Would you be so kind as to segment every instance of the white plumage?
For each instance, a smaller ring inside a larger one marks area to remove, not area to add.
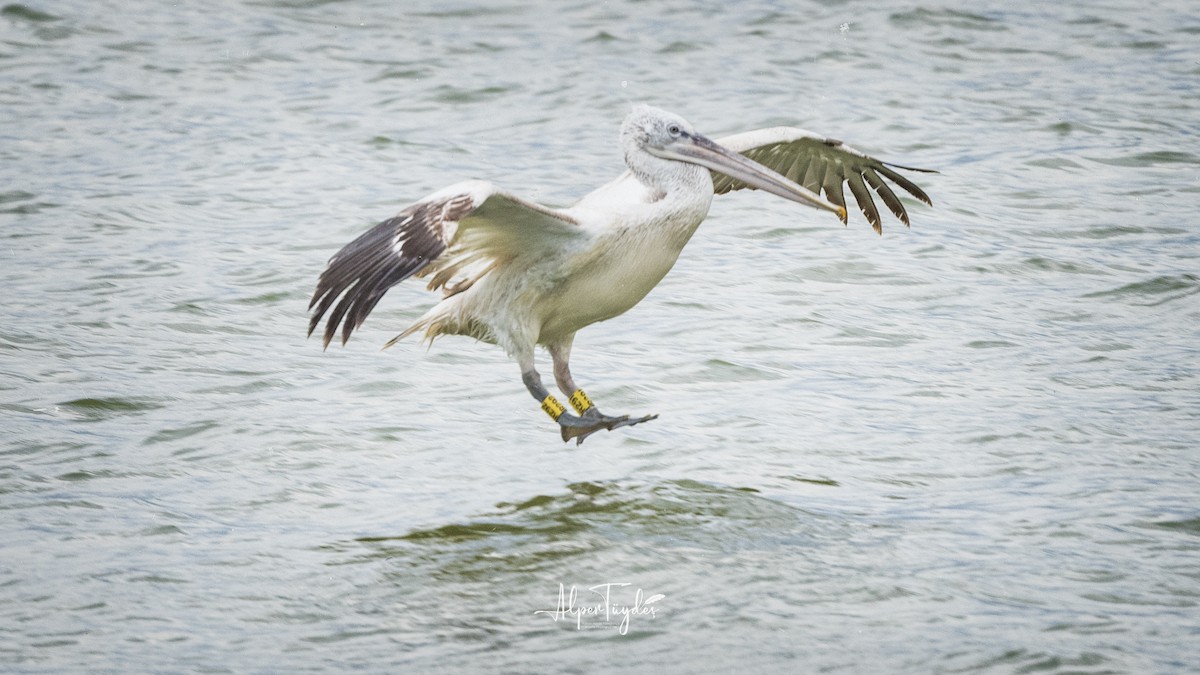
[[[708,211],[713,195],[750,186],[834,213],[846,222],[842,184],[849,186],[865,216],[878,231],[881,219],[871,197],[872,190],[905,225],[909,224],[905,208],[880,175],[929,204],[926,194],[886,164],[832,140],[798,129],[778,126],[712,141],[695,132],[681,117],[647,106],[636,106],[621,126],[621,142],[628,171],[565,210],[531,203],[483,181],[465,181],[437,191],[363,234],[331,258],[310,304],[310,335],[326,314],[325,345],[340,331],[343,344],[364,320],[388,288],[410,276],[429,277],[429,290],[440,290],[444,298],[389,344],[421,330],[430,340],[442,334],[465,335],[500,345],[519,364],[526,387],[560,425],[563,439],[582,440],[598,429],[611,429],[654,419],[604,416],[573,382],[567,363],[574,334],[582,327],[620,315],[638,303],[666,275]],[[580,415],[570,415],[542,384],[534,364],[534,348],[545,345],[554,360],[555,379]]]

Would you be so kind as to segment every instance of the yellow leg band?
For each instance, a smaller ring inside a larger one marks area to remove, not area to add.
[[[587,410],[593,407],[593,403],[583,391],[582,389],[578,389],[573,393],[572,393],[569,400],[572,406],[578,413],[582,414]]]
[[[557,420],[565,411],[565,407],[552,395],[548,395],[541,403],[542,408],[552,419]]]

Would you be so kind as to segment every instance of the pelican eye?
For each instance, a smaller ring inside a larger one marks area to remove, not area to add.
[[[677,124],[672,124],[668,126],[668,132],[673,136],[678,136],[682,133],[681,127]]]

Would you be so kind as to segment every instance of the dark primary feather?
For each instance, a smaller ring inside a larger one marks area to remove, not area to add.
[[[447,199],[414,204],[393,218],[381,222],[348,244],[331,258],[326,269],[321,275],[309,306],[312,313],[308,330],[310,337],[327,312],[329,316],[323,335],[323,343],[326,348],[342,326],[341,342],[345,344],[354,330],[360,327],[372,310],[390,287],[417,273],[444,252],[448,243],[447,223],[455,222],[473,209],[473,203],[467,194]]]
[[[930,198],[921,188],[895,169],[931,173],[935,171],[891,164],[865,155],[845,146],[838,140],[806,137],[787,142],[771,143],[743,150],[742,154],[776,171],[839,206],[846,206],[843,185],[848,186],[860,209],[877,233],[882,231],[882,222],[879,211],[873,200],[872,193],[878,196],[891,213],[908,227],[909,218],[903,204],[884,178],[923,202],[932,206]],[[714,191],[719,194],[746,188],[746,184],[723,174],[713,172]]]

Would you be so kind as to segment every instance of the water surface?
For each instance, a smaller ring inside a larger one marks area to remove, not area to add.
[[[599,671],[950,672],[1184,672],[1200,661],[1200,506],[1197,502],[1200,314],[1196,205],[1200,195],[1200,21],[1190,5],[985,3],[970,9],[898,3],[579,2],[550,9],[519,3],[231,2],[203,5],[66,1],[0,7],[0,308],[0,668],[17,672]],[[912,229],[888,221],[882,236],[756,192],[723,196],[666,281],[629,314],[580,333],[573,369],[605,410],[662,416],[651,423],[565,446],[521,386],[516,367],[497,349],[460,339],[377,349],[432,302],[418,283],[393,289],[348,348],[325,351],[304,336],[306,300],[326,259],[360,231],[434,189],[464,178],[486,178],[532,198],[563,205],[621,171],[615,129],[634,100],[678,111],[711,136],[782,123],[816,130],[888,159],[941,171],[921,178],[936,208],[911,203]],[[574,586],[579,611],[607,600],[630,616],[556,612]]]

